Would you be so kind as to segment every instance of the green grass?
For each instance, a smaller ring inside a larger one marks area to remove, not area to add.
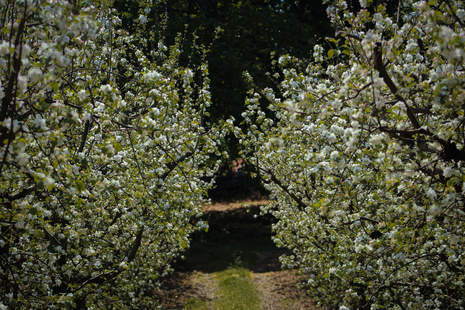
[[[271,239],[271,225],[274,218],[259,215],[259,207],[245,207],[224,211],[210,211],[204,214],[203,220],[208,221],[210,228],[208,232],[198,232],[192,235],[192,242],[189,249],[184,253],[185,259],[178,262],[174,269],[195,271],[213,276],[209,278],[215,282],[216,290],[215,294],[216,298],[211,300],[199,297],[193,297],[184,304],[184,309],[192,310],[197,309],[202,310],[206,309],[221,310],[256,310],[261,309],[260,295],[253,280],[253,272],[266,272],[280,270],[281,265],[278,259],[280,255],[289,253],[286,249],[277,248]]]
[[[215,273],[218,284],[219,294],[220,297],[213,302],[212,308],[215,310],[257,310],[261,309],[260,304],[260,299],[259,294],[252,280],[252,272],[249,270],[241,266],[240,260],[236,257],[234,265],[223,271]]]
[[[208,308],[207,301],[201,298],[190,298],[185,305],[185,309],[190,310],[208,310]]]

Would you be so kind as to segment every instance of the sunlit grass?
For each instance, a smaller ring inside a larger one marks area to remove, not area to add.
[[[252,272],[242,266],[240,259],[236,258],[234,264],[226,270],[216,273],[216,277],[218,284],[219,295],[220,297],[213,302],[212,308],[215,310],[250,310],[261,309],[260,304],[260,299],[259,294],[252,279]]]

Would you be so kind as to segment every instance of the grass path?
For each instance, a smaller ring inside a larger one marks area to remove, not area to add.
[[[198,271],[189,273],[185,272],[177,272],[175,278],[170,279],[171,288],[163,292],[163,309],[172,310],[178,309],[195,310],[252,310],[256,309],[271,310],[316,310],[313,300],[306,295],[304,290],[298,288],[296,284],[299,278],[293,271],[275,271],[263,273],[254,273],[246,269],[238,270],[230,269],[225,271],[210,273],[205,273]]]
[[[176,271],[173,276],[165,279],[163,284],[164,290],[159,295],[163,305],[163,309],[172,310],[178,309],[195,310],[299,310],[311,310],[316,309],[313,302],[297,284],[299,278],[294,271],[281,271],[278,257],[286,252],[275,247],[271,240],[271,225],[272,219],[258,216],[258,205],[264,202],[255,202],[228,204],[221,204],[210,206],[205,210],[204,219],[208,221],[210,226],[209,232],[194,235],[191,247],[185,254],[185,260],[178,263],[175,267]]]
[[[185,306],[186,309],[202,309],[200,310],[206,309],[221,310],[223,309],[238,310],[246,309],[251,310],[260,310],[261,308],[259,293],[252,278],[252,272],[242,267],[234,267],[211,275],[216,283],[215,298],[209,302],[203,299],[190,299]],[[203,276],[208,278],[208,275]]]

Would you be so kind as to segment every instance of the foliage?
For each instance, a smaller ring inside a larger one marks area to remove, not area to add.
[[[236,132],[247,151],[248,162],[256,166],[260,176],[272,194],[274,202],[262,209],[280,219],[274,227],[276,244],[291,249],[294,254],[281,259],[285,267],[296,267],[309,277],[306,286],[313,295],[341,309],[463,309],[465,292],[464,280],[465,262],[464,198],[465,184],[464,160],[465,48],[465,7],[462,1],[401,1],[398,8],[386,6],[382,1],[360,1],[361,10],[350,10],[344,0],[331,2],[327,10],[332,22],[339,31],[337,37],[329,40],[334,47],[326,52],[318,44],[314,48],[314,57],[308,66],[294,57],[285,56],[278,59],[284,73],[284,80],[280,85],[284,101],[270,89],[251,91],[247,101],[248,109],[243,115],[249,130]],[[262,95],[268,99],[275,118],[268,119],[258,104]]]
[[[211,86],[213,106],[211,112],[213,120],[228,118],[231,115],[238,119],[243,111],[245,99],[248,87],[242,78],[242,72],[248,70],[256,79],[256,83],[263,87],[270,84],[270,78],[265,74],[273,70],[270,61],[270,54],[275,53],[277,57],[290,53],[299,57],[309,56],[311,52],[311,46],[330,33],[331,29],[325,14],[325,6],[319,1],[311,3],[306,1],[260,0],[231,1],[217,0],[188,1],[183,0],[170,0],[166,9],[169,17],[166,32],[176,33],[182,31],[187,27],[188,35],[195,37],[198,43],[209,47],[211,51],[208,55],[208,59],[212,82]],[[198,59],[185,57],[186,61],[196,63]],[[218,36],[215,31],[218,27],[222,30]]]
[[[165,17],[167,21],[166,27],[161,31],[146,31],[144,35],[147,39],[160,37],[165,33],[167,43],[174,39],[176,33],[185,32],[185,39],[182,43],[184,50],[180,57],[181,64],[193,67],[198,66],[202,59],[192,53],[190,42],[194,42],[199,46],[203,46],[210,51],[204,59],[208,62],[211,81],[210,86],[212,105],[206,118],[206,125],[231,117],[239,120],[244,109],[244,101],[247,95],[248,84],[242,79],[242,73],[247,70],[255,77],[255,82],[259,87],[276,86],[275,78],[267,73],[276,70],[275,65],[279,56],[291,53],[299,57],[306,57],[312,54],[311,46],[322,40],[325,36],[334,34],[325,12],[325,5],[319,1],[267,0],[226,0],[171,0],[161,5],[151,6],[150,10],[141,8],[139,4],[146,0],[129,1],[125,0],[115,0],[115,7],[123,13],[122,21],[125,26],[133,29],[137,28],[137,19],[142,15],[147,18],[147,25],[155,24]],[[233,135],[226,135],[226,142],[219,147],[229,154],[229,158],[222,158],[224,167],[231,166],[233,159],[237,158],[241,147]],[[246,166],[243,181],[250,190],[264,192],[258,181],[250,178],[249,171],[250,167]],[[208,192],[214,201],[218,194],[225,196],[224,190],[217,189],[213,192]],[[266,101],[262,100],[263,107],[266,107]],[[219,185],[223,180],[217,180]]]
[[[210,154],[215,152],[230,123],[204,129],[203,118],[210,103],[208,70],[205,63],[195,70],[179,66],[180,42],[169,48],[160,41],[150,48],[153,42],[141,36],[147,29],[143,15],[138,20],[140,30],[130,33],[123,28],[117,13],[107,1],[70,1],[9,0],[0,2],[1,18],[0,67],[1,71],[0,152],[0,308],[22,309],[85,308],[101,309],[138,307],[153,304],[159,277],[170,271],[170,263],[180,251],[189,245],[188,235],[195,229],[206,229],[206,224],[200,220],[193,226],[189,221],[192,216],[200,215],[205,190],[210,186],[199,178],[212,173],[204,168]],[[201,84],[194,85],[193,78],[201,75]]]

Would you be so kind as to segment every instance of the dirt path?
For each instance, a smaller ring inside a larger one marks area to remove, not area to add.
[[[306,295],[304,290],[297,287],[297,283],[299,278],[293,271],[273,271],[264,273],[253,273],[253,279],[260,294],[262,309],[267,310],[312,310],[317,309],[313,300]],[[172,277],[166,279],[163,283],[164,290],[161,295],[162,299],[163,309],[170,310],[186,309],[190,305],[192,310],[196,307],[191,305],[193,300],[201,300],[205,301],[206,309],[212,309],[212,302],[219,297],[217,293],[218,289],[215,279],[215,274],[203,273],[198,271],[192,272],[185,272],[175,272]]]
[[[208,306],[217,296],[217,286],[215,280],[215,276],[212,274],[207,274],[196,271],[175,271],[172,276],[163,280],[162,285],[164,289],[160,294],[162,305],[164,310],[174,310],[185,309],[191,300],[204,300]]]
[[[262,309],[271,310],[295,310],[299,309],[312,310],[317,309],[313,302],[297,284],[301,278],[293,271],[281,271],[278,257],[287,251],[276,248],[271,239],[271,227],[272,219],[268,217],[254,216],[258,214],[258,206],[267,201],[250,201],[218,204],[205,208],[204,217],[209,222],[210,228],[208,233],[201,233],[194,235],[191,247],[185,254],[186,260],[176,263],[174,275],[163,280],[162,286],[164,290],[159,294],[163,309],[212,309],[213,301],[219,297],[215,272],[221,272],[233,264],[235,260],[240,259],[244,266],[253,272],[253,281],[260,295]]]
[[[311,310],[316,309],[315,304],[312,299],[308,297],[303,289],[298,288],[297,284],[299,277],[292,271],[274,271],[276,272],[258,273],[254,273],[255,282],[260,292],[262,304],[262,309],[271,310]]]

